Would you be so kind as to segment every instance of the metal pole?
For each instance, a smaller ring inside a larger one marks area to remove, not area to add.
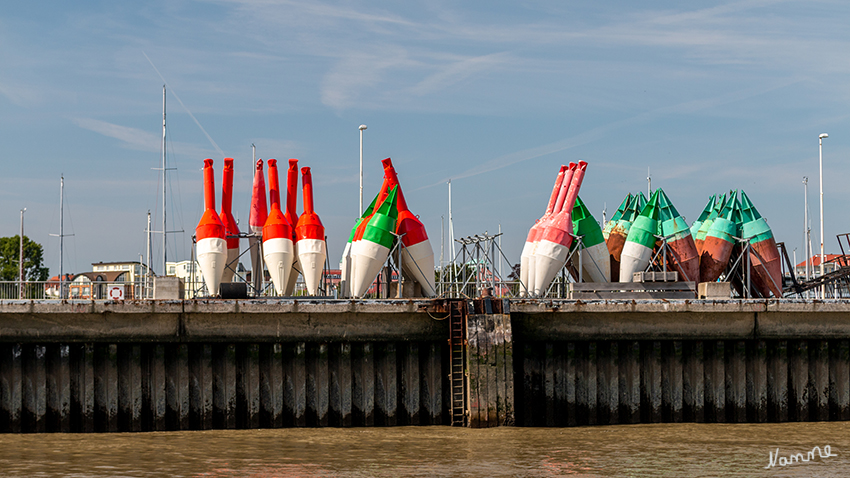
[[[161,160],[162,164],[162,246],[162,269],[161,273],[163,276],[167,275],[167,270],[166,266],[167,260],[166,244],[167,240],[166,217],[166,85],[163,85],[162,138],[162,142],[161,146],[162,154]]]
[[[809,256],[808,252],[809,250],[810,232],[808,216],[807,191],[807,187],[808,177],[803,176],[803,182],[804,188],[804,243],[803,245],[805,261],[805,275],[804,280],[808,280],[810,276],[809,273]],[[807,290],[806,297],[809,295]]]
[[[24,279],[24,266],[23,268],[24,260],[23,250],[24,228],[24,212],[26,211],[26,207],[20,210],[20,237],[19,260],[19,299],[23,299],[24,291],[24,287],[23,283]]]
[[[359,128],[360,134],[360,152],[359,175],[359,208],[357,214],[358,218],[363,212],[363,131],[368,128],[365,124],[361,124]]]
[[[151,278],[151,260],[152,252],[151,229],[151,214],[149,209],[147,216],[146,253],[147,254],[145,277],[145,285],[146,297],[152,294],[149,294],[152,284],[149,283]]]
[[[438,296],[441,296],[443,291],[443,283],[445,280],[444,254],[445,238],[444,226],[445,220],[444,216],[441,216],[441,237],[440,260],[440,280],[438,286]]]
[[[453,285],[456,281],[457,277],[454,260],[455,260],[455,242],[453,226],[452,207],[451,180],[450,178],[448,181],[448,216],[449,240],[451,259],[449,264],[451,268],[450,271],[450,291],[453,287]]]
[[[821,262],[821,276],[823,276],[825,272],[824,236],[824,218],[823,195],[823,178],[822,155],[822,139],[828,137],[828,134],[824,133],[819,135],[819,164],[820,186],[820,240]],[[821,298],[825,300],[825,290],[826,292],[825,284],[822,284],[821,289]]]
[[[64,177],[62,174],[60,177],[60,226],[59,237],[60,241],[59,258],[60,265],[59,270],[60,285],[59,292],[59,298],[64,299],[63,289],[64,291],[64,270],[63,266],[64,232],[64,211],[63,207],[64,193]]]

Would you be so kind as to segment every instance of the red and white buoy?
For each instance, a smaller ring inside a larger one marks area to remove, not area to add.
[[[545,222],[553,214],[559,191],[564,178],[565,172],[568,170],[568,166],[562,165],[557,176],[545,213],[530,229],[521,253],[520,282],[520,296],[523,297],[533,293],[533,285],[529,282],[534,275],[533,270],[534,266],[533,253],[535,244],[539,239],[539,234]]]
[[[371,211],[364,212],[364,216],[357,222],[351,242],[351,246],[349,249],[350,265],[348,289],[349,289],[349,297],[360,297],[355,293],[354,282],[357,275],[356,270],[358,262],[366,263],[370,263],[371,259],[366,259],[363,261],[358,261],[356,256],[361,251],[361,247],[357,247],[358,243],[362,241],[364,233],[368,224],[380,208],[387,197],[390,189],[389,182],[385,176],[384,180],[378,194],[370,207]]]
[[[377,195],[368,207],[356,221],[354,226],[351,231],[349,238],[344,248],[340,263],[340,297],[347,298],[351,296],[350,291],[352,263],[351,247],[361,223],[373,214],[378,197]]]
[[[234,274],[237,267],[239,255],[239,237],[240,232],[236,221],[232,213],[233,174],[234,174],[233,166],[234,158],[224,158],[222,194],[222,203],[220,216],[221,220],[225,227],[227,250],[227,258],[221,281],[224,282],[231,282]]]
[[[359,298],[363,297],[386,261],[394,243],[393,231],[395,231],[397,215],[396,201],[398,189],[396,184],[381,203],[364,228],[360,240],[355,241],[352,245],[352,264],[351,287],[352,297]]]
[[[301,171],[303,188],[303,202],[304,212],[298,220],[295,230],[297,240],[296,245],[297,257],[300,270],[303,275],[306,287],[309,295],[317,295],[323,268],[327,254],[324,233],[324,228],[319,217],[314,211],[312,179],[310,167],[303,167]]]
[[[268,216],[263,228],[263,255],[277,294],[284,295],[292,264],[294,259],[293,228],[281,210],[278,173],[275,159],[268,159],[269,171],[269,194],[271,206]]]
[[[204,184],[205,210],[195,231],[196,241],[196,248],[199,265],[207,288],[210,295],[215,296],[219,295],[220,283],[227,255],[227,249],[225,237],[225,227],[215,209],[215,194],[213,160],[209,158],[204,160]]]
[[[570,171],[573,171],[569,183],[569,187],[563,201],[560,201],[560,192],[558,202],[562,202],[560,209],[547,223],[534,250],[535,267],[533,283],[535,295],[544,295],[552,281],[565,264],[573,241],[572,233],[573,227],[571,214],[587,167],[587,162],[580,160],[577,166],[570,164]],[[561,192],[566,188],[562,183]],[[564,184],[567,180],[568,172],[565,176]]]
[[[251,206],[249,217],[249,225],[252,235],[249,239],[249,247],[251,252],[252,268],[252,280],[257,291],[261,289],[264,276],[263,267],[261,261],[262,256],[261,249],[263,227],[268,216],[267,205],[266,191],[262,159],[257,159],[255,167],[255,172],[253,180]]]
[[[423,223],[409,210],[400,186],[397,175],[390,158],[385,158],[382,162],[386,177],[391,185],[398,185],[396,234],[400,235],[403,246],[402,263],[402,269],[405,275],[413,278],[420,284],[423,296],[430,297],[436,295],[434,267],[434,254]]]
[[[285,216],[291,225],[293,225],[293,231],[294,257],[285,291],[285,296],[291,296],[294,292],[298,276],[301,272],[298,260],[297,239],[295,235],[295,226],[298,222],[299,217],[296,211],[297,201],[298,163],[298,159],[289,159],[289,165],[287,173],[287,198]]]

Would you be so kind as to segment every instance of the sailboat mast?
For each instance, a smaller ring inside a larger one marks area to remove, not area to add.
[[[161,149],[162,155],[161,159],[162,163],[162,270],[161,274],[165,277],[167,271],[166,266],[167,257],[166,246],[167,231],[166,226],[166,85],[163,85],[163,108],[162,117],[163,121],[162,132],[162,142]]]

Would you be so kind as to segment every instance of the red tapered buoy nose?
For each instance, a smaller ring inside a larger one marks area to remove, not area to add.
[[[255,234],[261,232],[268,215],[265,183],[263,169],[263,159],[258,159],[255,166],[255,173],[253,181],[251,209],[249,217],[249,225]]]

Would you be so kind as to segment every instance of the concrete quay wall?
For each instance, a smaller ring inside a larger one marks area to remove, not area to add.
[[[451,423],[449,323],[446,302],[421,300],[214,300],[206,301],[47,302],[0,301],[0,432],[124,431],[301,426],[379,426]],[[509,328],[499,328],[500,337],[488,338],[490,320],[469,320],[467,335],[482,352],[467,351],[466,373],[484,373],[488,363],[509,363],[513,373],[471,377],[469,403],[485,403],[474,395],[488,379],[513,392],[515,424],[529,426],[560,426],[669,421],[721,421],[850,420],[850,302],[836,301],[510,301]],[[496,362],[480,344],[495,339],[506,346],[500,353],[508,362]]]

